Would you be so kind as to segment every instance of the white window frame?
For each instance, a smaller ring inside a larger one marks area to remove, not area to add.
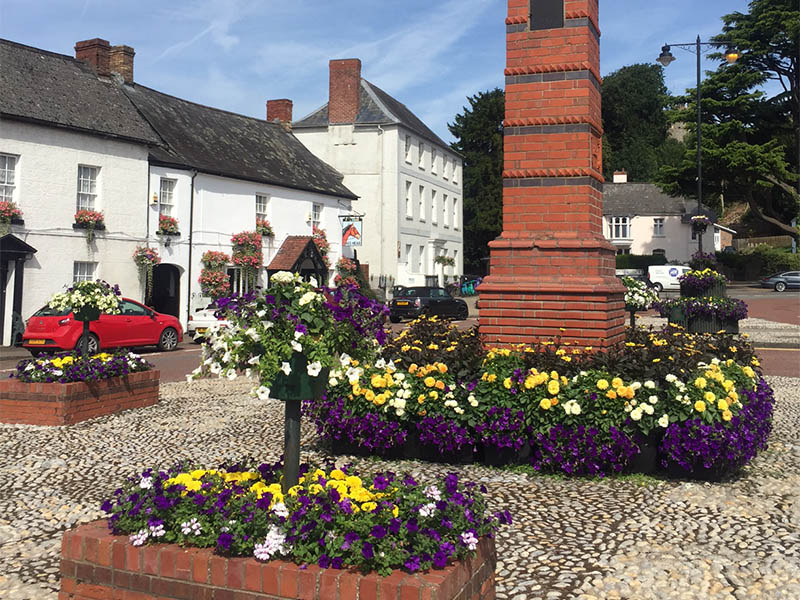
[[[627,255],[631,254],[631,248],[628,246],[621,247],[623,246],[616,248],[616,255]]]
[[[438,155],[436,148],[432,147],[431,150],[431,172],[433,175],[437,175],[437,162],[438,158],[437,153]]]
[[[312,228],[315,227],[320,228],[323,209],[323,204],[314,202],[312,205],[311,216],[311,220]]]
[[[97,185],[100,171],[100,167],[88,165],[79,164],[78,167],[76,203],[77,210],[96,210],[97,204]]]
[[[447,194],[444,194],[442,204],[442,223],[445,228],[450,228],[450,223],[448,207],[448,198]]]
[[[448,156],[443,154],[443,162],[442,175],[443,179],[448,180],[449,178],[449,164],[450,166],[449,158]]]
[[[454,185],[459,183],[458,182],[459,177],[458,175],[459,165],[456,159],[454,159],[453,163],[452,182]]]
[[[14,202],[16,186],[16,168],[19,156],[15,155],[0,153],[0,201]]]
[[[425,268],[426,270],[425,259],[425,248],[427,248],[423,245],[419,246],[418,265],[417,273],[424,274],[426,273]]]
[[[405,135],[405,163],[411,164],[412,160],[411,157],[412,143],[410,135]]]
[[[419,221],[424,222],[426,221],[425,191],[425,185],[419,185],[419,195],[418,199],[419,211]]]
[[[653,237],[665,237],[664,228],[665,218],[653,218]]]
[[[460,226],[459,213],[458,202],[458,198],[454,196],[452,199],[453,217],[452,224],[454,230],[458,230]]]
[[[413,244],[405,244],[405,261],[408,267],[410,268],[412,263]]]
[[[255,204],[256,220],[261,219],[268,220],[268,214],[269,204],[271,196],[268,194],[264,194],[257,193],[255,196]]]
[[[73,261],[73,272],[72,283],[76,283],[84,281],[93,281],[96,279],[97,263],[89,261]]]
[[[617,216],[611,218],[611,233],[612,239],[631,239],[630,235],[631,233],[631,221],[630,217],[624,216]]]
[[[174,195],[177,180],[164,177],[160,177],[159,196],[159,215],[163,216],[174,217],[173,210],[175,208]]]
[[[231,294],[243,294],[250,291],[248,280],[243,277],[243,271],[242,267],[236,266],[228,266],[226,272],[230,279],[231,287]],[[255,285],[258,285],[258,280],[256,277]]]
[[[412,186],[412,181],[405,181],[405,215],[406,219],[413,219],[413,209]]]
[[[438,219],[437,196],[437,192],[435,189],[431,189],[431,205],[432,209],[431,222],[434,226],[438,224]]]
[[[425,167],[424,162],[424,144],[421,140],[418,145],[418,168],[424,170]]]

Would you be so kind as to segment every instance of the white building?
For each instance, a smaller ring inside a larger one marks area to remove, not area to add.
[[[276,236],[264,239],[264,267],[268,265],[287,236],[311,235],[312,224],[336,233],[339,213],[350,213],[355,195],[341,183],[341,175],[313,155],[282,125],[214,109],[162,94],[133,83],[133,49],[97,39],[76,44],[76,59],[0,39],[0,201],[13,201],[23,212],[22,222],[12,224],[7,236],[0,233],[0,344],[9,345],[20,324],[59,290],[75,281],[100,278],[119,285],[124,296],[144,301],[144,282],[131,256],[138,245],[157,248],[163,263],[156,268],[152,304],[156,310],[179,316],[185,327],[190,312],[208,301],[199,294],[200,257],[208,249],[231,252],[230,237],[235,233],[254,230],[257,216],[270,220]],[[73,228],[75,212],[83,207],[103,212],[105,228],[97,231],[93,242],[87,243],[86,230]],[[180,236],[157,235],[160,212],[177,218]],[[338,236],[332,234],[330,259],[334,264],[341,252]],[[233,289],[241,288],[236,270],[231,264]],[[266,277],[262,268],[258,283],[264,285]]]
[[[330,60],[329,98],[326,104],[311,114],[293,123],[293,132],[314,154],[343,174],[345,185],[360,197],[356,212],[364,216],[362,245],[357,251],[359,261],[368,267],[372,287],[388,288],[395,284],[406,285],[442,284],[445,278],[452,278],[463,273],[462,184],[462,161],[460,155],[455,152],[404,105],[362,77],[360,59]],[[447,257],[453,266],[438,263],[435,257]]]
[[[698,213],[696,201],[680,197],[673,197],[663,193],[655,184],[643,183],[628,183],[625,171],[615,173],[613,183],[604,184],[603,201],[603,230],[605,237],[617,248],[617,254],[664,255],[670,262],[687,263],[698,247],[697,235],[692,231],[691,216]],[[718,251],[731,244],[732,235],[736,232],[716,223],[714,212],[706,208],[702,211],[714,224],[709,227],[703,238],[705,252]]]

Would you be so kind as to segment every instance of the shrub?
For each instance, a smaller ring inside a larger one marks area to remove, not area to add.
[[[644,255],[625,254],[616,256],[616,269],[636,269],[645,270],[652,265],[663,265],[667,264],[667,258],[663,255]]]
[[[767,276],[779,272],[791,270],[800,270],[800,254],[793,254],[785,249],[776,248],[766,245],[760,245],[738,252],[717,254],[720,263],[728,269],[733,277],[737,279],[752,279],[762,276]]]

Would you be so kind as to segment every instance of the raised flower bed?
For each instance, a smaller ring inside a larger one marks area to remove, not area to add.
[[[159,374],[147,361],[132,353],[107,354],[102,353],[85,360],[75,353],[67,353],[51,357],[23,360],[9,379],[0,381],[0,422],[39,425],[69,425],[82,421],[130,409],[152,405],[158,402]]]
[[[321,470],[304,466],[299,484],[283,494],[279,474],[281,465],[261,465],[252,470],[236,465],[211,470],[176,467],[166,471],[149,469],[128,480],[102,507],[110,516],[107,524],[96,522],[66,533],[62,545],[62,592],[80,597],[82,587],[93,590],[93,598],[116,597],[128,590],[165,598],[233,597],[238,590],[244,598],[403,598],[410,597],[465,598],[493,598],[495,553],[491,537],[497,526],[511,521],[507,511],[490,516],[478,487],[451,474],[434,484],[423,486],[410,477],[386,472],[363,478],[339,469]]]

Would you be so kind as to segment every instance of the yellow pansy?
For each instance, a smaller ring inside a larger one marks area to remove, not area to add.
[[[344,472],[338,469],[335,469],[330,472],[330,478],[336,480],[343,480],[347,477],[346,476]]]
[[[703,401],[699,400],[694,403],[694,408],[697,412],[701,413],[705,411],[706,409],[706,403]]]
[[[617,392],[612,389],[611,389],[606,392],[606,396],[610,399],[616,399],[617,397]]]
[[[381,393],[376,395],[374,401],[373,401],[375,405],[380,406],[384,404],[386,402],[387,398],[386,394]]]
[[[443,374],[447,372],[448,370],[448,366],[442,363],[438,363],[438,368],[439,372]]]
[[[742,368],[743,373],[747,376],[751,378],[755,378],[755,373],[751,367],[750,366],[746,366]]]
[[[560,386],[558,381],[554,380],[551,380],[548,384],[547,388],[549,393],[552,395],[554,395],[558,394],[560,390]]]
[[[377,509],[377,503],[370,501],[369,502],[365,502],[361,504],[361,510],[365,512],[372,512]]]
[[[601,390],[605,390],[609,387],[609,383],[608,381],[604,379],[599,379],[596,385],[598,389]]]
[[[436,390],[432,390],[434,391],[429,392],[429,397],[433,398],[434,400],[438,399],[439,394],[438,393]]]
[[[708,391],[704,393],[704,400],[709,403],[713,403],[716,398],[715,394],[710,391]]]
[[[367,389],[364,394],[366,400],[372,402],[375,400],[375,394],[372,389]]]
[[[720,399],[717,404],[717,408],[721,411],[725,411],[729,409],[729,405],[727,401],[724,399]]]
[[[424,379],[424,383],[426,387],[434,387],[436,383],[436,381],[433,377],[429,376]]]
[[[527,376],[524,382],[524,385],[526,389],[531,389],[536,386],[536,381],[534,377],[532,376]]]
[[[512,386],[512,382],[510,378],[511,377],[506,377],[503,382],[503,386],[507,389],[510,389]]]
[[[725,421],[730,421],[732,418],[732,414],[730,410],[724,410],[722,413],[722,419]]]
[[[352,489],[357,489],[362,487],[362,482],[360,478],[356,476],[347,476],[345,480],[346,485]]]
[[[497,375],[495,374],[489,374],[487,378],[487,381],[490,383],[494,382],[497,378]]]
[[[439,380],[439,381],[436,382],[435,387],[440,390],[444,390],[445,386],[444,382]]]
[[[707,385],[707,381],[704,377],[699,377],[695,379],[694,384],[697,388],[702,389],[704,389]]]
[[[611,382],[611,384],[612,388],[616,389],[622,386],[624,384],[623,383],[622,379],[618,377],[614,377]]]
[[[550,409],[552,405],[551,401],[547,398],[543,398],[540,402],[539,406],[540,406],[541,409],[546,410]]]

